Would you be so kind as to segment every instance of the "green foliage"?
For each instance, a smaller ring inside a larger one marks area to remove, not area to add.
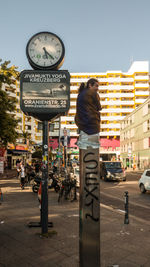
[[[31,142],[31,134],[25,131],[23,131],[21,135],[21,138],[22,136],[24,140],[24,144],[27,144],[27,140],[28,140],[30,144]]]
[[[15,79],[19,79],[19,72],[15,69],[18,68],[14,66],[8,67],[10,61],[6,61],[0,65],[0,146],[3,146],[7,147],[8,142],[11,143],[15,143],[16,140],[18,136],[16,129],[19,119],[18,121],[15,117],[16,104],[17,100],[8,96],[6,92],[2,90],[2,86],[4,82],[6,84],[11,88],[12,83],[15,83]]]
[[[33,151],[32,158],[42,159],[42,149],[38,149],[40,150],[36,150],[34,153]]]
[[[32,153],[32,158],[42,159],[42,147],[40,146],[35,146],[35,152]]]
[[[8,67],[8,66],[10,63],[10,61],[6,61],[3,63],[1,63],[0,68],[0,90],[2,86],[2,83],[8,83],[6,84],[11,85],[13,83],[12,79],[13,77],[18,80],[19,78],[19,72],[17,71],[17,67],[13,65],[14,66]]]

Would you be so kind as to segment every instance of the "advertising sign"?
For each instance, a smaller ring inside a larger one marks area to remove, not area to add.
[[[21,72],[20,81],[20,106],[22,111],[27,115],[35,117],[41,120],[50,120],[58,115],[62,115],[69,110],[70,104],[70,76],[69,72],[65,70],[53,71],[41,71],[29,70],[25,70]]]
[[[60,137],[61,145],[66,147],[70,145],[70,130],[65,128],[64,128],[60,130]]]

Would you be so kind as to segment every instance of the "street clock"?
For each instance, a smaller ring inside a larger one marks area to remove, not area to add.
[[[60,68],[64,61],[65,49],[64,45],[62,41],[56,34],[49,32],[39,32],[31,37],[27,44],[26,49],[26,53],[29,63],[33,69],[38,70],[56,70]]]

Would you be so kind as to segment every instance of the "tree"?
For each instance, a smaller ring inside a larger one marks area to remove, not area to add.
[[[42,159],[42,148],[39,146],[35,146],[35,152],[32,153],[32,158],[35,158]]]
[[[25,131],[23,131],[21,135],[21,138],[22,136],[24,140],[24,144],[28,144],[27,143],[28,140],[30,145],[31,141],[31,134]]]
[[[1,63],[0,68],[0,145],[6,147],[7,147],[8,142],[12,143],[16,143],[15,142],[18,136],[16,129],[19,119],[18,121],[15,117],[17,99],[9,97],[9,96],[6,92],[2,90],[2,84],[6,84],[10,87],[8,88],[13,88],[12,86],[15,82],[17,78],[18,81],[19,77],[19,73],[16,69],[18,68],[14,66],[9,67],[10,61],[6,61],[3,63]]]

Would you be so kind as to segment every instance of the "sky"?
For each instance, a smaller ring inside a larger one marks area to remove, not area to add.
[[[109,70],[120,70],[123,72],[127,72],[133,61],[150,60],[150,17],[149,13],[150,9],[150,0],[58,0],[28,0],[24,1],[18,0],[0,0],[0,57],[2,61],[10,60],[12,65],[17,66],[19,71],[32,69],[28,62],[26,55],[26,46],[29,39],[35,34],[42,31],[47,31],[55,33],[63,40],[65,47],[65,59],[61,69],[67,70],[72,73],[79,72],[105,72]]]

